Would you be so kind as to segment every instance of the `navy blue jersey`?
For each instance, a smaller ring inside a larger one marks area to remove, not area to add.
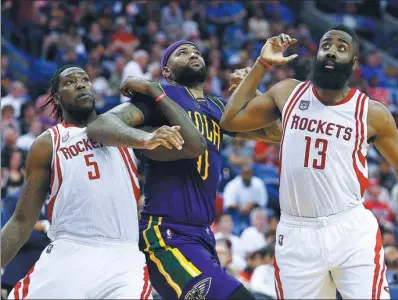
[[[224,132],[219,125],[225,104],[225,101],[217,97],[207,96],[203,99],[195,99],[186,88],[172,85],[161,85],[168,96],[182,107],[189,115],[207,142],[208,150],[197,159],[187,159],[168,162],[160,162],[145,158],[145,182],[144,186],[145,196],[145,205],[143,211],[144,215],[160,216],[169,221],[206,226],[212,223],[215,213],[215,200],[220,174],[220,149]],[[145,117],[145,125],[156,126],[169,125],[166,119],[157,111],[155,101],[139,95],[135,95],[131,102],[141,110]]]

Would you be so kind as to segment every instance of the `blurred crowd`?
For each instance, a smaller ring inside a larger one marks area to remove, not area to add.
[[[208,78],[204,85],[205,93],[228,98],[229,76],[235,69],[251,66],[254,62],[267,38],[284,32],[297,39],[298,43],[289,48],[287,55],[297,53],[300,57],[288,65],[275,68],[264,77],[259,89],[265,91],[277,82],[290,77],[306,81],[317,47],[318,37],[313,36],[310,29],[302,22],[289,1],[110,1],[54,1],[27,1],[20,14],[16,13],[14,1],[3,1],[2,17],[15,22],[26,38],[13,46],[36,58],[54,62],[59,66],[66,64],[77,64],[86,70],[90,77],[96,94],[96,110],[101,113],[126,100],[119,93],[119,85],[128,76],[137,76],[163,82],[160,66],[162,51],[171,43],[180,39],[192,40],[199,48],[207,64]],[[273,263],[276,227],[279,217],[278,188],[279,145],[233,139],[226,137],[223,144],[223,165],[219,193],[216,200],[217,216],[212,228],[216,234],[217,248],[221,263],[255,293],[274,298]],[[9,58],[3,54],[1,58],[1,119],[2,145],[1,154],[2,222],[11,216],[24,180],[24,163],[27,152],[37,136],[55,123],[50,114],[52,107],[42,107],[50,93],[46,88],[34,86],[15,77],[11,71]],[[398,212],[398,185],[392,170],[374,147],[370,147],[368,156],[370,184],[365,196],[365,204],[376,216],[381,226],[390,282],[398,282],[397,216]],[[398,87],[398,70],[392,66],[382,67],[380,51],[375,50],[369,53],[361,52],[359,69],[352,76],[350,85],[367,93],[369,97],[386,105],[393,114],[398,125],[398,108],[388,89]],[[37,232],[44,229],[37,225]],[[47,240],[43,234],[42,242]]]

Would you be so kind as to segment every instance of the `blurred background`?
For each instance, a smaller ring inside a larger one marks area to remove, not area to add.
[[[298,43],[289,48],[288,54],[298,53],[299,57],[290,64],[276,68],[266,75],[258,88],[263,92],[280,80],[290,77],[305,81],[321,35],[332,25],[342,23],[355,29],[361,41],[360,66],[350,79],[350,85],[367,93],[369,97],[386,105],[398,121],[398,1],[391,0],[343,1],[237,1],[233,0],[221,1],[186,0],[174,1],[53,1],[2,0],[1,29],[1,182],[2,226],[12,216],[24,178],[24,168],[26,153],[37,136],[55,123],[49,114],[52,107],[41,108],[49,94],[49,80],[57,68],[65,64],[76,64],[85,69],[91,78],[96,95],[96,110],[101,114],[123,101],[117,89],[126,76],[138,76],[162,82],[160,63],[162,52],[170,43],[180,39],[192,40],[200,49],[207,64],[208,78],[204,86],[206,93],[228,98],[229,76],[235,69],[252,66],[267,38],[284,32],[297,39]],[[279,219],[278,169],[279,161],[279,145],[247,141],[225,137],[222,149],[223,154],[221,180],[216,200],[217,216],[212,228],[216,235],[217,247],[221,263],[232,274],[238,278],[259,298],[275,298],[273,268],[275,229]],[[370,184],[365,196],[365,206],[375,213],[381,227],[392,297],[398,298],[398,290],[393,284],[398,283],[397,217],[398,211],[398,185],[392,170],[372,146],[368,156]],[[28,242],[2,273],[2,289],[9,290],[23,277],[49,242],[42,221],[47,218],[44,206],[41,218]]]

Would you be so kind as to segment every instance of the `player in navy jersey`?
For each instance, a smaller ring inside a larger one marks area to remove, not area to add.
[[[206,66],[197,47],[193,43],[186,41],[178,41],[167,48],[162,59],[162,73],[169,84],[161,85],[142,79],[130,77],[121,85],[121,92],[132,99],[131,103],[125,103],[98,117],[88,128],[89,136],[106,145],[121,146],[128,146],[131,126],[145,125],[155,128],[163,124],[180,125],[180,132],[185,142],[181,149],[159,147],[151,151],[145,151],[145,204],[140,222],[140,249],[145,253],[152,284],[164,299],[254,299],[241,283],[221,269],[215,249],[215,238],[209,227],[214,218],[216,192],[220,174],[220,150],[223,134],[236,135],[222,130],[219,125],[225,104],[225,100],[215,97],[204,95],[202,86],[206,78]],[[165,109],[161,114],[159,109],[164,101],[173,101],[185,111],[181,113],[181,118],[190,118],[195,124],[201,137],[187,136],[180,120],[169,124],[165,118]],[[273,141],[273,135],[278,136],[279,124],[275,123],[266,130],[261,129],[253,132],[245,133],[244,137]],[[204,149],[202,141],[206,142]]]

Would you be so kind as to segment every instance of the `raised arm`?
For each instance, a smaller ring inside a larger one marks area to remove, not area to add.
[[[16,254],[28,239],[39,217],[49,189],[51,173],[52,145],[51,134],[47,131],[39,136],[32,146],[27,158],[26,167],[26,178],[14,213],[1,232],[1,267],[5,266]]]
[[[374,101],[369,101],[368,123],[368,127],[372,137],[375,145],[378,150],[389,163],[393,168],[398,179],[398,133],[396,125],[394,119],[391,114],[384,105],[378,102]]]
[[[267,125],[275,121],[279,118],[284,104],[291,92],[298,83],[298,81],[291,79],[285,80],[277,84],[263,95],[256,95],[257,87],[263,78],[268,69],[273,65],[285,64],[295,58],[298,55],[293,55],[289,57],[283,57],[283,51],[288,47],[297,41],[286,35],[282,34],[280,36],[271,38],[267,41],[262,50],[260,58],[256,62],[250,71],[233,93],[228,102],[221,120],[220,124],[223,129],[230,131],[241,132],[250,131],[263,128]]]

